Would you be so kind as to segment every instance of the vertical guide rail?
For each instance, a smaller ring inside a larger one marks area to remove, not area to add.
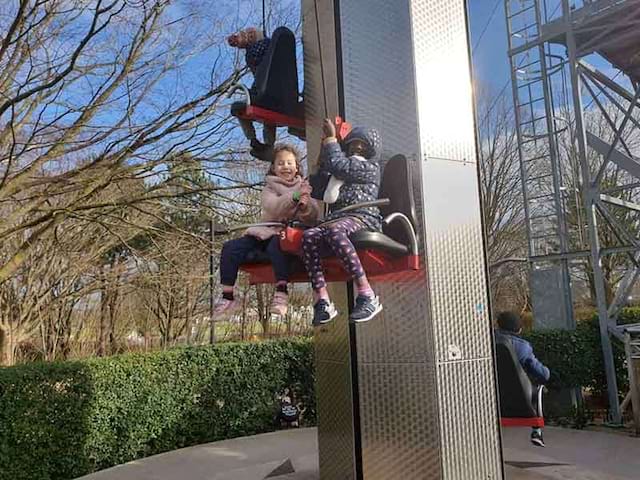
[[[505,1],[512,89],[516,123],[524,208],[530,258],[534,257],[538,260],[533,265],[535,273],[540,266],[551,271],[559,269],[563,308],[555,314],[563,322],[552,321],[553,326],[574,327],[570,282],[569,260],[565,256],[569,249],[568,233],[562,191],[562,178],[550,77],[563,66],[548,65],[547,60],[555,58],[546,52],[546,45],[541,38],[542,15],[540,0]],[[544,325],[547,308],[535,308],[546,302],[534,287],[534,310],[538,310],[538,320]],[[544,259],[548,255],[555,255],[555,260]],[[534,282],[532,273],[532,287]]]
[[[593,271],[599,321],[599,327],[604,359],[611,419],[615,423],[619,423],[623,420],[617,394],[618,390],[611,340],[609,334],[609,319],[600,254],[600,243],[598,233],[596,213],[596,204],[599,197],[598,186],[592,186],[590,168],[587,159],[587,139],[583,116],[582,89],[582,81],[579,69],[575,36],[573,30],[569,29],[566,36],[570,73],[571,85],[576,126],[575,136],[578,149],[583,187],[583,199],[588,227],[591,258],[591,264]],[[570,21],[571,12],[568,0],[563,0],[562,5],[566,22]]]
[[[210,331],[209,343],[212,345],[216,342],[215,333],[215,318],[214,314],[215,306],[214,291],[215,287],[214,276],[215,272],[214,257],[214,248],[215,226],[215,221],[212,216],[209,223],[210,244],[209,267],[209,295]]]
[[[514,56],[509,55],[513,99],[514,107],[514,111],[516,118],[516,132],[518,140],[518,144],[522,145],[522,135],[519,118],[520,114],[518,89],[517,86],[517,73],[518,67],[516,66]],[[530,220],[529,204],[527,191],[525,184],[528,177],[525,166],[522,148],[518,148],[519,159],[521,176],[523,193],[523,201],[526,225],[529,232]],[[505,0],[505,10],[507,14],[507,32],[510,50],[512,47],[512,42],[513,36],[511,22],[511,18],[516,15],[511,16],[511,0]],[[534,255],[533,250],[533,242],[530,235],[528,234],[527,238],[528,242],[528,250],[529,256]]]
[[[640,368],[640,333],[635,329],[630,329],[625,332],[625,349],[629,380],[631,401],[633,412],[635,431],[636,435],[640,435],[640,386],[639,382]]]

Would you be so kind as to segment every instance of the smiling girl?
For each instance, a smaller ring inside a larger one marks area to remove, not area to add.
[[[222,297],[217,301],[214,313],[218,316],[229,317],[239,310],[240,305],[234,298],[234,289],[240,265],[245,262],[249,253],[258,250],[266,251],[271,261],[276,281],[276,289],[270,309],[271,313],[277,315],[285,315],[288,307],[288,293],[287,289],[290,257],[280,250],[279,235],[282,227],[272,227],[256,226],[248,229],[242,237],[225,242],[222,249],[220,263],[220,277],[222,288]],[[318,217],[319,209],[317,202],[311,198],[311,187],[303,178],[297,149],[289,144],[279,144],[274,147],[273,161],[265,179],[265,186],[262,192],[261,201],[262,214],[260,222],[285,222],[295,219],[307,224],[313,224]]]

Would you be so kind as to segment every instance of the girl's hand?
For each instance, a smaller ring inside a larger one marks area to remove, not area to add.
[[[300,197],[298,204],[300,207],[305,208],[309,203],[311,198],[309,193],[303,193]]]
[[[300,191],[301,195],[310,195],[312,192],[312,188],[307,181],[304,181],[301,185]]]
[[[330,119],[325,117],[322,127],[324,138],[335,137],[336,137],[336,129],[334,125]]]

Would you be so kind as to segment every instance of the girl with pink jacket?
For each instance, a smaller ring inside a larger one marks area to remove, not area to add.
[[[245,262],[249,253],[258,250],[266,251],[270,258],[276,281],[276,289],[270,309],[271,313],[277,315],[285,315],[288,307],[288,293],[287,288],[290,263],[290,256],[280,250],[279,235],[282,227],[250,227],[241,238],[225,242],[222,249],[220,263],[220,277],[223,293],[216,305],[214,313],[219,316],[229,317],[238,311],[240,305],[234,298],[234,289],[240,265]],[[307,181],[303,179],[298,152],[291,144],[280,144],[275,147],[272,164],[265,180],[266,184],[262,192],[261,201],[262,213],[261,222],[286,222],[294,218],[306,224],[314,224],[320,212],[318,204],[311,196],[311,188]]]

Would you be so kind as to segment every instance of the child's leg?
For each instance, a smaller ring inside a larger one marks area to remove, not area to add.
[[[274,125],[270,125],[264,124],[263,127],[263,137],[265,145],[272,146],[275,144],[276,138],[276,126]]]
[[[325,231],[323,227],[315,227],[304,231],[302,246],[303,254],[303,261],[311,282],[312,288],[316,297],[314,300],[321,298],[328,299],[328,294],[326,288],[326,283],[322,269],[320,255],[320,247],[325,238]]]
[[[311,281],[314,294],[314,308],[313,325],[318,326],[329,322],[337,316],[337,311],[334,305],[330,302],[325,280],[321,265],[320,258],[321,247],[325,239],[326,233],[324,227],[317,227],[305,231],[303,238],[303,260]]]
[[[286,315],[288,308],[288,291],[287,287],[288,283],[290,264],[290,257],[280,249],[279,236],[275,236],[270,239],[266,250],[270,258],[276,282],[276,290],[272,302],[270,310],[272,314],[283,316]]]
[[[341,261],[345,269],[351,276],[354,280],[359,294],[370,296],[374,296],[361,263],[354,246],[348,236],[364,228],[363,225],[353,218],[346,218],[331,224],[328,228],[327,240],[329,245],[336,255]]]
[[[342,262],[346,271],[350,274],[353,279],[357,289],[357,295],[355,305],[350,315],[350,320],[354,322],[365,322],[373,318],[382,310],[382,306],[370,286],[357,253],[348,236],[363,228],[362,224],[353,218],[344,218],[328,226],[327,239],[330,246],[336,255]]]
[[[270,258],[276,282],[276,284],[287,284],[289,279],[290,259],[288,255],[280,249],[279,236],[273,236],[268,243],[266,250]]]
[[[251,120],[242,118],[238,118],[239,123],[245,136],[248,140],[252,141],[257,139],[256,131]]]
[[[239,238],[225,242],[222,249],[220,260],[220,280],[223,287],[223,291],[233,291],[237,278],[240,265],[246,260],[247,256],[250,252],[258,247],[260,241],[257,238],[249,236],[243,236]]]

